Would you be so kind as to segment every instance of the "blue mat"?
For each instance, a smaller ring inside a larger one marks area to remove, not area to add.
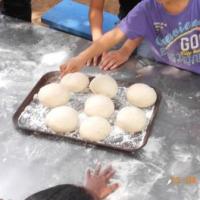
[[[49,25],[52,28],[56,29],[75,35],[91,40],[91,35],[89,22],[88,18],[88,14],[89,10],[88,6],[75,2],[71,0],[63,0],[63,1],[59,3],[48,11],[42,16],[42,22]],[[109,13],[108,12],[104,12],[104,18],[103,31],[106,32],[114,28],[119,20],[117,16]]]

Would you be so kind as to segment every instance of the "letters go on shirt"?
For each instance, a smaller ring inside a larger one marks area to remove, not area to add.
[[[144,0],[135,7],[135,8],[131,10],[126,18],[121,21],[119,28],[126,34],[129,39],[133,39],[139,37],[144,37],[151,45],[153,51],[154,51],[156,60],[171,65],[194,72],[200,74],[200,0],[190,0],[187,6],[183,11],[176,15],[173,15],[167,12],[162,5],[155,0]]]

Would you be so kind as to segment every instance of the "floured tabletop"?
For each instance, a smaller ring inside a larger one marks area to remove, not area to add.
[[[132,58],[118,71],[109,72],[116,80],[132,80],[136,82],[143,82],[154,86],[160,90],[162,97],[160,107],[150,137],[146,146],[135,154],[131,155],[124,153],[107,150],[90,146],[86,147],[77,144],[25,135],[16,130],[12,122],[12,116],[18,107],[39,79],[47,72],[58,70],[60,64],[66,59],[78,53],[89,45],[89,41],[47,28],[25,23],[0,15],[0,92],[1,96],[0,105],[0,199],[21,200],[35,192],[62,183],[82,184],[86,167],[93,167],[97,161],[107,164],[112,164],[116,171],[115,180],[121,184],[120,189],[110,196],[110,200],[132,200],[136,199],[147,200],[175,200],[179,199],[190,200],[200,200],[200,122],[200,76],[171,67],[153,63],[143,66],[140,61]],[[94,75],[100,72],[97,68],[91,67],[83,69],[87,74]]]

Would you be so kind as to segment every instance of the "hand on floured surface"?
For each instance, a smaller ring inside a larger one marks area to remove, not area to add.
[[[103,53],[101,54],[103,55],[97,56],[96,56],[93,58],[89,60],[88,60],[86,65],[89,66],[96,66],[94,67],[98,66],[102,59],[107,53],[105,52]]]
[[[100,68],[104,70],[112,70],[117,68],[124,63],[129,59],[130,54],[128,54],[124,51],[121,49],[117,50],[114,50],[107,53],[103,55],[100,63]]]
[[[76,72],[81,70],[81,69],[84,65],[85,64],[82,59],[81,59],[78,57],[74,57],[72,58],[68,61],[67,62],[62,64],[60,67],[60,71],[61,75],[62,78],[65,74],[70,73]]]
[[[88,170],[86,175],[85,188],[89,190],[96,198],[97,199],[103,199],[116,190],[119,186],[117,183],[111,184],[109,184],[110,179],[112,178],[115,173],[115,172],[111,166],[108,167],[104,169],[101,169],[101,165],[97,165],[96,169],[92,173],[91,170]]]

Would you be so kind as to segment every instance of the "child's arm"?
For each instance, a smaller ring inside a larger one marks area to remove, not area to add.
[[[132,53],[139,45],[143,39],[144,38],[137,38],[133,40],[128,39],[126,41],[120,49],[108,52],[102,59],[100,64],[100,68],[104,70],[111,70],[115,69],[128,60]]]
[[[103,34],[103,11],[105,0],[91,0],[90,3],[89,20],[90,18],[90,27],[92,35],[92,41],[95,41],[99,39]],[[87,61],[87,66],[88,66],[92,65],[97,66],[98,62],[100,58],[100,57],[95,56],[95,57]]]
[[[104,4],[105,0],[91,0],[90,5],[90,9],[89,14],[90,24],[92,36],[92,40],[95,41],[100,38],[103,34],[102,26],[103,22],[103,12]]]
[[[90,26],[92,37],[92,41],[95,41],[99,39],[103,34],[102,25],[103,27],[103,12],[105,0],[91,0],[90,3],[89,18],[90,22]],[[97,56],[87,61],[87,66],[88,66],[92,65],[97,66],[99,58]]]
[[[106,70],[110,69],[114,69],[118,67],[127,61],[132,53],[139,44],[140,43],[138,40],[137,44],[138,43],[136,46],[136,42],[131,40],[127,40],[119,50],[117,50],[109,52],[104,52],[102,53],[101,58],[100,68]],[[92,40],[95,41],[100,38],[103,34],[102,25],[103,27],[103,12],[105,1],[106,0],[91,0],[90,3],[90,10],[89,14],[90,24],[92,36]],[[100,57],[95,57],[87,61],[87,66],[88,66],[92,65],[97,66],[99,58]]]
[[[73,58],[65,63],[60,67],[62,77],[66,73],[78,71],[85,65],[88,60],[94,57],[99,55],[105,51],[106,51],[111,48],[125,38],[125,34],[117,27],[103,35],[101,38],[96,41],[92,43],[92,45],[82,52],[76,57]]]

